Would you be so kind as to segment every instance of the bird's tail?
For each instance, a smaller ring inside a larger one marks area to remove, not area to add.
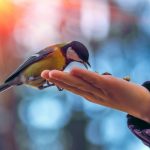
[[[14,85],[15,85],[15,82],[14,81],[10,81],[1,85],[0,86],[0,92],[1,92],[9,88]]]

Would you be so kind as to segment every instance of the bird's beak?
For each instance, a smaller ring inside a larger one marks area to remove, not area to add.
[[[83,66],[84,65],[86,69],[89,69],[87,68],[92,66],[90,64],[87,60],[87,62],[83,62]]]

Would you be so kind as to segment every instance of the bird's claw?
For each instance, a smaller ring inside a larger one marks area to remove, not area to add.
[[[57,86],[57,88],[59,91],[63,91],[63,88],[61,88]]]
[[[49,86],[55,86],[55,84],[54,83],[50,83],[47,79],[46,81],[46,84]]]
[[[51,86],[55,86],[55,84],[53,83],[48,82],[50,81],[46,81],[47,83],[47,85]],[[61,88],[57,86],[56,86],[59,91],[63,91],[63,88]]]
[[[53,83],[51,83],[46,80],[46,83],[38,87],[39,90],[41,90],[51,86],[55,86],[55,84]]]

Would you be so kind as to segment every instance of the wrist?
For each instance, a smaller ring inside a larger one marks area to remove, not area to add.
[[[137,95],[136,94],[135,99],[133,99],[134,103],[131,103],[128,111],[127,112],[133,116],[134,116],[142,120],[148,122],[146,123],[150,123],[150,93],[145,87],[139,86],[139,91],[138,89],[136,93]]]
[[[145,99],[146,103],[145,108],[144,110],[146,110],[142,112],[144,112],[142,115],[143,119],[147,122],[150,123],[150,81],[147,81],[143,83],[142,86],[146,88],[148,92],[146,96],[146,101]]]

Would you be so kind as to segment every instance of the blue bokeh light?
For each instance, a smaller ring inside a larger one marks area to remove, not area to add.
[[[87,140],[91,143],[95,145],[101,145],[103,142],[102,138],[104,138],[99,134],[98,130],[99,132],[99,121],[101,120],[96,119],[92,119],[87,125],[85,135]]]
[[[65,126],[65,125],[69,120],[71,115],[67,108],[67,104],[65,109],[64,106],[63,102],[60,102],[58,98],[54,97],[49,98],[47,97],[43,97],[39,98],[35,97],[32,97],[32,100],[28,99],[29,100],[25,100],[20,103],[19,112],[21,120],[28,126],[41,129],[59,129]]]
[[[84,112],[88,117],[92,119],[93,118],[98,118],[102,116],[100,115],[104,115],[109,112],[109,108],[106,107],[101,105],[96,104],[86,100],[83,98],[83,110]]]

